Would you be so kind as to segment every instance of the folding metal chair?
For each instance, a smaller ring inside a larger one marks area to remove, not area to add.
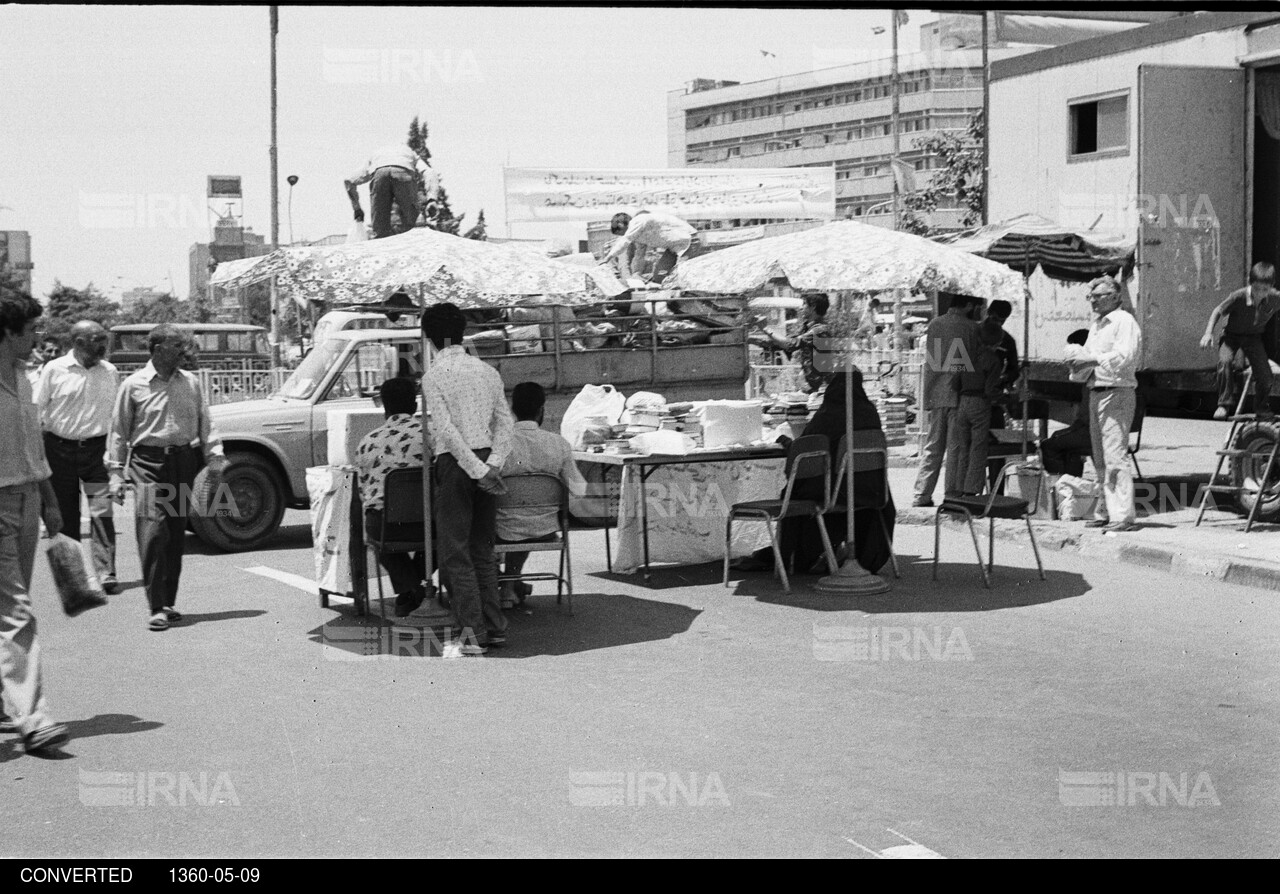
[[[569,527],[568,490],[558,476],[544,473],[533,473],[510,476],[502,479],[508,492],[499,498],[498,509],[499,513],[509,509],[533,510],[555,518],[560,529],[552,535],[552,540],[495,543],[495,553],[500,556],[513,552],[529,552],[554,551],[560,554],[558,573],[545,572],[513,574],[499,573],[498,578],[499,583],[519,581],[557,581],[557,605],[567,596],[569,615],[573,614],[571,557]]]
[[[1029,534],[1041,580],[1046,580],[1030,516],[1033,507],[1038,505],[1039,498],[1038,489],[1032,500],[1006,496],[1000,493],[1004,481],[1013,465],[1009,464],[1002,468],[995,484],[986,496],[958,497],[944,499],[935,513],[935,545],[932,570],[932,577],[936,581],[940,542],[940,522],[944,514],[961,516],[967,520],[985,587],[990,588],[989,571],[993,570],[994,556],[994,519],[1024,519]],[[977,532],[973,525],[974,519],[989,519],[989,541],[988,562],[984,568]],[[1037,481],[1043,482],[1043,475]]]
[[[383,555],[420,552],[426,549],[423,507],[423,468],[398,468],[387,473],[384,480],[384,504],[380,531],[366,531],[365,545],[374,555],[373,565],[377,578],[380,616],[384,626],[387,621],[381,559]]]
[[[734,504],[726,521],[723,582],[728,587],[732,528],[735,519],[764,521],[768,527],[775,560],[775,571],[781,578],[785,592],[790,593],[789,579],[782,556],[775,523],[791,517],[809,517],[817,519],[829,570],[837,567],[834,552],[821,517],[830,509],[831,493],[831,476],[829,442],[825,435],[809,435],[797,439],[791,444],[786,460],[786,486],[781,499],[750,501]],[[793,500],[792,495],[796,481],[823,477],[823,498],[821,502],[810,500]]]
[[[898,561],[892,543],[892,536],[881,512],[890,502],[890,489],[888,475],[888,446],[883,430],[856,433],[855,437],[860,442],[867,441],[869,446],[855,448],[852,453],[853,473],[881,471],[883,478],[883,496],[878,502],[860,502],[855,489],[853,510],[875,510],[877,522],[881,528],[890,549],[890,558],[895,578],[901,577]],[[827,514],[845,513],[845,508],[837,504],[844,488],[847,463],[845,453],[845,439],[841,438],[837,452],[837,468],[836,481],[831,493]]]

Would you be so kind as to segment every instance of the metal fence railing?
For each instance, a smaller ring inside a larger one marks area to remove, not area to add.
[[[197,377],[209,406],[264,398],[279,389],[292,370],[287,369],[212,369],[200,368],[191,372]],[[118,376],[121,383],[131,371],[119,371]]]

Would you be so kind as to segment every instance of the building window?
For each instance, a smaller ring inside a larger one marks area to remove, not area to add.
[[[1120,95],[1075,101],[1068,103],[1070,141],[1069,155],[1074,157],[1102,153],[1126,153],[1128,145],[1128,93]]]
[[[731,158],[739,157],[741,154],[741,147],[734,146],[736,147],[728,147],[726,157]]]

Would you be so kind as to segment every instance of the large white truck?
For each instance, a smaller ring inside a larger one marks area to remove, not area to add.
[[[989,216],[992,222],[1029,212],[1078,227],[1122,232],[1136,243],[1136,261],[1128,288],[1144,337],[1140,379],[1149,407],[1177,407],[1207,415],[1215,406],[1213,381],[1216,352],[1198,346],[1210,313],[1228,292],[1245,284],[1250,265],[1260,259],[1280,263],[1280,15],[1276,11],[1195,13],[1106,36],[993,62],[990,73]],[[1085,288],[1035,278],[1032,283],[1029,356],[1034,390],[1068,398],[1074,393],[1060,360],[1068,332],[1089,325]],[[1248,436],[1254,440],[1280,437],[1276,426],[1258,423]],[[1010,320],[1010,332],[1022,332],[1022,319]]]

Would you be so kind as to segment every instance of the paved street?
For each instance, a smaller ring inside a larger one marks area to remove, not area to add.
[[[61,760],[23,756],[14,737],[0,738],[0,788],[6,814],[5,856],[114,856],[781,855],[868,858],[875,855],[1008,856],[1275,856],[1280,783],[1276,762],[1280,604],[1271,593],[1223,584],[1199,584],[1130,565],[1101,563],[1070,551],[1046,551],[1047,582],[1037,581],[1029,548],[1000,540],[993,590],[983,591],[966,533],[945,531],[939,583],[930,581],[931,530],[911,525],[898,529],[906,575],[888,596],[849,602],[817,596],[804,578],[789,597],[765,575],[738,575],[726,590],[712,566],[661,571],[652,590],[606,573],[600,533],[576,534],[577,614],[570,619],[544,594],[513,616],[510,645],[477,659],[424,658],[421,639],[400,641],[400,657],[372,658],[373,640],[344,599],[323,610],[304,588],[311,569],[305,513],[290,513],[274,549],[242,555],[206,555],[192,537],[180,605],[188,619],[163,635],[148,632],[132,534],[123,537],[122,577],[130,586],[107,607],[72,620],[58,613],[47,569],[38,565],[36,587],[50,704],[76,737]]]

